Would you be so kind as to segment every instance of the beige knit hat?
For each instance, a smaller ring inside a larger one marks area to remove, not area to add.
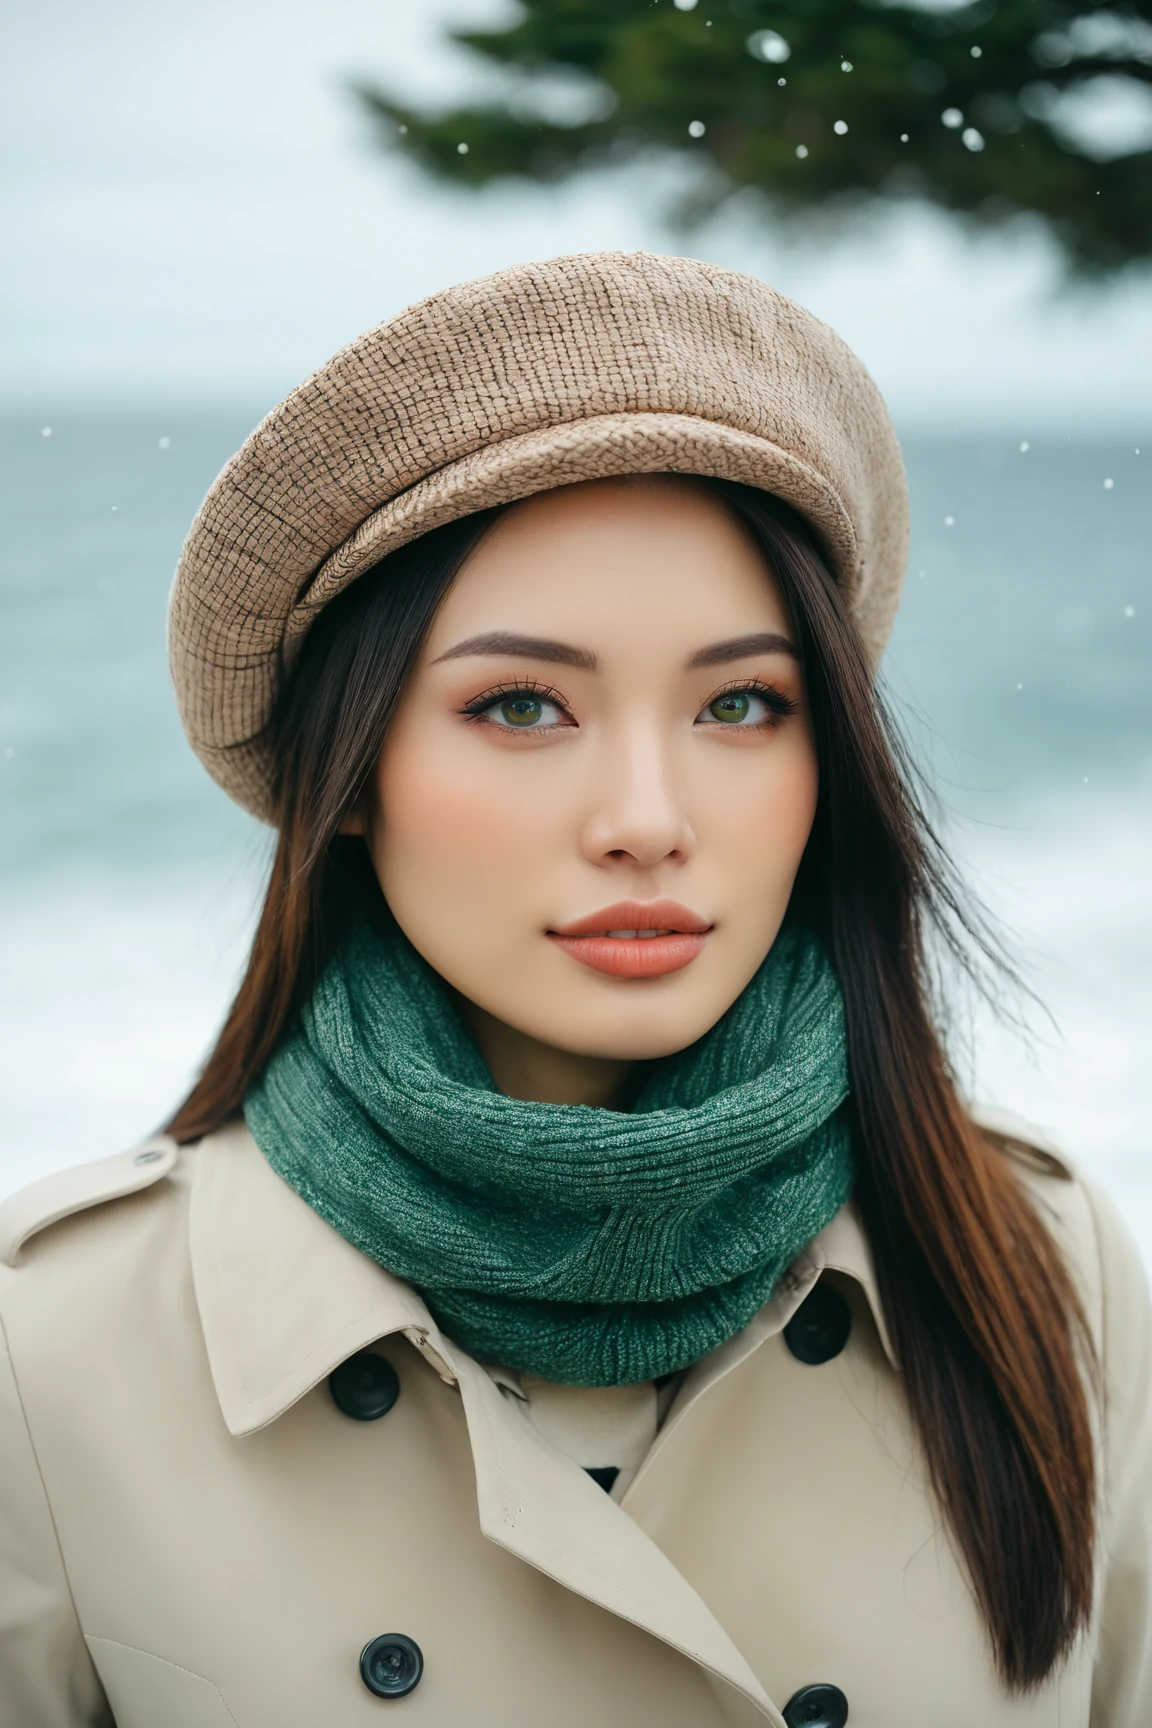
[[[812,523],[875,663],[887,639],[903,579],[909,526],[901,453],[882,399],[863,366],[827,326],[756,279],[697,261],[639,253],[605,253],[528,264],[436,294],[350,343],[271,412],[218,477],[199,512],[180,557],[169,613],[171,669],[183,723],[193,748],[222,788],[257,817],[271,819],[271,762],[263,733],[277,689],[308,628],[325,604],[385,554],[447,521],[569,482],[666,470],[739,481],[781,496]]]

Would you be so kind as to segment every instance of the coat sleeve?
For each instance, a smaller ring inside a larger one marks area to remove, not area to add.
[[[0,1725],[4,1728],[113,1728],[113,1719],[89,1655],[74,1607],[50,1509],[29,1434],[4,1334],[0,1327]]]
[[[1100,1546],[1101,1606],[1092,1698],[1091,1728],[1147,1728],[1152,1722],[1152,1302],[1139,1252],[1113,1201],[1092,1184],[1086,1184],[1097,1230],[1103,1285],[1101,1366],[1104,1401],[1103,1441],[1104,1497]]]

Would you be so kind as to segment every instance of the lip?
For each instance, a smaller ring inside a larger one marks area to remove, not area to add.
[[[575,960],[605,974],[624,979],[653,979],[682,969],[700,954],[713,924],[677,902],[665,899],[648,902],[620,901],[547,932],[548,938]],[[651,936],[624,936],[607,934],[613,931],[635,931],[650,930],[661,932]]]

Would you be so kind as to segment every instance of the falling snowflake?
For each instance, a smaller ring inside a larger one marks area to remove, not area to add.
[[[962,111],[954,107],[949,107],[942,112],[941,119],[944,126],[950,129],[957,130],[962,126],[964,117]]]
[[[772,64],[782,64],[790,58],[791,48],[787,40],[775,30],[765,29],[755,32],[747,38],[746,45],[747,51],[755,57]],[[675,0],[678,5],[681,0]]]
[[[842,120],[837,120],[833,126],[834,133],[840,136],[846,135],[849,129],[847,123]]]
[[[701,138],[705,135],[706,129],[705,123],[698,120],[694,120],[688,124],[688,132],[690,136],[695,139]]]

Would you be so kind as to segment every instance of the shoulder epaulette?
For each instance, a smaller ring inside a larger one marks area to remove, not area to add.
[[[21,1248],[31,1237],[73,1214],[146,1189],[168,1175],[176,1161],[179,1146],[167,1136],[158,1136],[130,1150],[55,1173],[33,1183],[7,1198],[0,1206],[0,1260],[10,1266],[16,1266]]]

